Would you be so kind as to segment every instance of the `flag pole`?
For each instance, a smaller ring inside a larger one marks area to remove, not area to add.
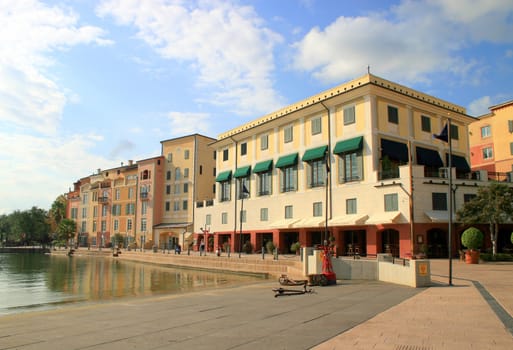
[[[452,237],[453,215],[453,206],[452,175],[452,143],[451,122],[451,118],[448,118],[448,133],[449,155],[448,163],[449,171],[449,213],[448,242],[449,264],[449,286],[452,286]]]
[[[242,218],[243,212],[244,198],[245,194],[244,192],[242,179],[241,178],[240,185],[241,202],[240,219],[240,224],[239,243],[239,258],[241,258],[242,242],[242,232],[243,216]]]

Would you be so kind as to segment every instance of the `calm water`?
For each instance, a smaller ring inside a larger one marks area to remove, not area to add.
[[[151,265],[97,257],[76,256],[72,257],[24,253],[26,254],[0,254],[0,315],[59,307],[67,303],[98,302],[118,298],[189,292],[207,288],[213,288],[252,283],[259,280],[255,277],[231,274],[215,273],[182,269],[167,268]]]

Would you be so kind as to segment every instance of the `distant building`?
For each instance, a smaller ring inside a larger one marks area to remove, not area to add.
[[[469,125],[470,155],[471,164],[473,170],[487,170],[489,178],[499,181],[511,181],[511,176],[513,169],[513,101],[509,101],[504,103],[490,107],[490,113],[479,117]]]

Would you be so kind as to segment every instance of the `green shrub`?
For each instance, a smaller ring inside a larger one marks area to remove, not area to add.
[[[483,244],[484,236],[482,232],[478,229],[474,227],[470,227],[463,232],[461,239],[461,243],[466,247],[471,250],[476,250],[480,248]]]
[[[268,241],[266,244],[266,250],[268,254],[273,254],[275,247],[274,243],[272,241]]]
[[[292,244],[290,248],[291,252],[297,252],[300,248],[301,246],[299,242],[296,242],[292,243]]]
[[[253,252],[253,247],[250,241],[246,241],[243,246],[242,248],[245,253],[250,254]]]

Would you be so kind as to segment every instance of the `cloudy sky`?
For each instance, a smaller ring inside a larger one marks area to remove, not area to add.
[[[0,0],[0,214],[29,209],[34,205],[47,210],[58,195],[67,192],[74,182],[100,168],[112,168],[129,159],[138,160],[160,154],[160,141],[196,132],[213,137],[227,130],[321,91],[365,74],[368,66],[374,74],[466,107],[469,115],[477,116],[487,113],[491,105],[513,100],[513,2],[509,0],[350,1],[344,0],[246,0],[235,1],[196,0]]]

